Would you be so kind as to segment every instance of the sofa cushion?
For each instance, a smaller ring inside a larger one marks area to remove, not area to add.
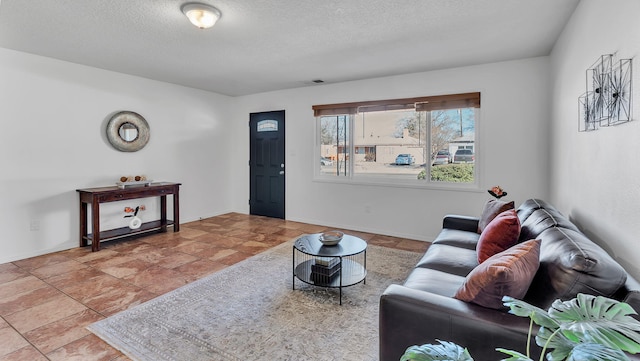
[[[461,230],[453,229],[445,229],[440,232],[436,238],[432,243],[437,244],[449,245],[473,250],[476,250],[477,245],[480,235],[474,231],[475,232],[470,232]]]
[[[417,263],[416,268],[428,268],[464,277],[468,275],[478,264],[476,251],[472,249],[461,248],[444,244],[432,244],[421,260]]]
[[[452,274],[436,270],[424,268],[415,268],[408,276],[404,283],[405,287],[432,293],[447,297],[452,297],[464,282],[466,277]]]
[[[517,215],[515,209],[511,209],[501,213],[497,216],[488,224],[480,235],[477,244],[477,252],[478,262],[481,263],[490,257],[511,247],[517,243],[520,233],[520,223]]]
[[[494,199],[489,199],[485,204],[482,212],[478,222],[478,233],[482,233],[484,229],[496,216],[505,211],[510,209],[514,209],[515,207],[514,201],[507,202]]]
[[[583,234],[574,230],[560,227],[553,227],[542,232],[538,237],[541,241],[540,262],[540,267],[524,300],[541,308],[548,308],[555,299],[569,300],[576,297],[578,293],[583,293],[612,298],[620,288],[625,284],[627,277],[626,271],[607,253]]]
[[[516,245],[491,257],[474,269],[467,277],[463,285],[459,288],[454,297],[463,301],[470,302],[489,308],[504,309],[502,301],[503,296],[509,296],[520,299],[525,295],[538,268],[539,264],[540,240],[531,240]]]

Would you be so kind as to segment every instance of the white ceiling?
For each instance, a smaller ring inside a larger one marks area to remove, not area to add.
[[[186,0],[0,0],[0,47],[6,48],[234,96],[313,85],[312,80],[321,79],[330,83],[547,55],[580,0],[200,0],[221,10],[222,17],[213,29],[201,30],[190,24],[179,8]]]

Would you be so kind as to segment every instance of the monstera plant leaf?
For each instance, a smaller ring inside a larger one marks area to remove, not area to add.
[[[521,317],[530,317],[537,325],[552,329],[556,329],[561,326],[544,310],[520,300],[515,299],[509,296],[504,296],[502,300],[504,305],[510,308],[509,314],[511,313]]]
[[[508,297],[503,298],[504,305],[510,308],[510,313],[523,317],[529,317],[540,327],[536,336],[536,343],[543,348],[543,354],[551,350],[546,356],[548,361],[577,360],[587,361],[628,360],[623,351],[636,354],[640,351],[640,323],[631,316],[636,314],[632,307],[625,303],[599,296],[578,294],[576,298],[569,301],[556,300],[547,312],[525,302]],[[524,359],[512,358],[511,361],[519,361]]]
[[[401,361],[473,361],[473,359],[470,355],[467,349],[453,343],[444,341],[436,340],[441,344],[427,344],[419,346],[412,346],[407,349],[401,359]]]
[[[636,314],[632,307],[625,303],[599,296],[578,294],[576,298],[564,302],[556,300],[549,310],[549,315],[560,324],[562,334],[572,341],[576,342],[600,344],[607,347],[624,351],[634,354],[640,352],[640,322],[630,316]]]
[[[496,350],[511,356],[511,357],[501,360],[502,361],[533,361],[532,359],[528,357],[528,356],[516,351],[501,348],[497,348]]]
[[[630,360],[625,353],[618,349],[613,349],[599,344],[587,343],[581,343],[574,347],[566,358],[561,360],[572,361],[628,361]]]

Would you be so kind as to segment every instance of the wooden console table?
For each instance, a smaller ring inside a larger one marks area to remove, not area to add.
[[[166,232],[168,225],[174,225],[174,232],[179,232],[179,189],[180,183],[159,182],[143,186],[132,186],[121,189],[116,186],[82,189],[78,189],[80,201],[80,248],[91,242],[93,252],[100,250],[100,240],[111,240],[151,232]],[[110,202],[151,197],[160,197],[160,220],[143,223],[140,228],[133,230],[128,227],[100,231],[100,204]],[[168,220],[166,208],[167,202],[166,195],[172,195],[173,201],[173,220]],[[90,203],[91,207],[91,216],[92,234],[88,234],[88,214],[87,210]]]

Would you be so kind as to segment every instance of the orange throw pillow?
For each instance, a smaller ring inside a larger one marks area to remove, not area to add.
[[[511,209],[501,213],[490,222],[481,234],[476,247],[478,262],[481,263],[490,257],[511,247],[517,243],[520,235],[521,227],[519,219],[515,210]]]

